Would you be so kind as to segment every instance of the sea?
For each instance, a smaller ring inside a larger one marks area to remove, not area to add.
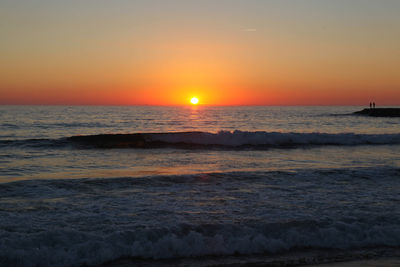
[[[364,107],[357,106],[286,107],[248,106],[217,107],[205,106],[162,107],[158,106],[5,106],[0,106],[0,266],[234,266],[242,264],[273,264],[267,266],[294,266],[360,258],[399,255],[400,243],[400,118],[379,118],[352,114]]]

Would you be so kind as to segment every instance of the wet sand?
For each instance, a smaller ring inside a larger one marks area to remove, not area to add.
[[[381,259],[360,260],[345,262],[341,262],[322,264],[312,265],[310,266],[321,267],[359,267],[357,266],[372,267],[382,266],[389,267],[399,267],[400,265],[400,259],[398,258],[383,258]]]
[[[222,256],[214,256],[187,258],[175,259],[153,260],[126,258],[113,261],[96,266],[99,267],[112,267],[121,266],[125,267],[132,266],[141,266],[145,267],[156,266],[166,267],[177,266],[215,267],[219,266],[224,267],[231,267],[235,266],[248,267],[281,267],[300,266],[337,267],[374,266],[387,266],[389,267],[400,266],[400,249],[396,248],[367,248],[369,249],[346,250],[330,250],[332,249],[323,250],[307,249],[294,252],[281,253],[274,255]]]

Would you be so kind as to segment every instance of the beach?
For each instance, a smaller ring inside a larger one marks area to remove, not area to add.
[[[352,254],[347,251],[311,250],[305,250],[297,252],[283,253],[276,255],[231,256],[229,257],[212,257],[177,260],[153,260],[123,259],[99,265],[98,267],[133,266],[162,266],[166,267],[175,266],[239,266],[266,266],[275,267],[304,266],[327,267],[342,267],[365,266],[389,266],[387,267],[399,266],[400,260],[399,249],[387,248],[385,249],[366,249],[355,251]]]
[[[2,129],[0,136],[0,266],[168,266],[353,266],[360,264],[393,266],[398,265],[400,241],[400,180],[400,141],[399,118],[381,118],[353,115],[360,107],[166,107],[141,106],[127,107],[1,106],[0,121]]]
[[[24,267],[209,266],[319,266],[323,267],[354,266],[400,266],[400,34],[400,0],[373,1],[357,0],[335,1],[213,0],[127,0],[103,1],[0,0],[1,63],[0,68],[0,267]]]

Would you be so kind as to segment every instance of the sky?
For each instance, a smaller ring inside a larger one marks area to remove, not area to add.
[[[400,105],[400,1],[394,0],[315,0],[277,1],[259,0],[113,0],[67,0],[0,0],[0,104],[93,105],[187,105],[191,97],[197,96],[203,105],[368,105],[371,100],[380,105]]]

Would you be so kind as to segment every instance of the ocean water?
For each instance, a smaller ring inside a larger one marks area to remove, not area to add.
[[[359,107],[156,107],[149,106],[128,107],[0,106],[0,266],[69,266],[98,265],[124,259],[154,264],[170,260],[199,260],[212,258],[265,256],[274,257],[283,253],[300,253],[305,250],[350,251],[372,248],[384,249],[400,249],[400,118],[378,118],[352,115]]]

